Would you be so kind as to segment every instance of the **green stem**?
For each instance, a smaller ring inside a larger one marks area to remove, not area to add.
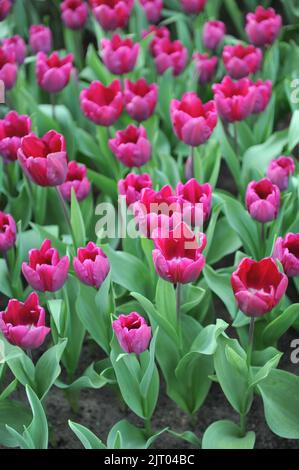
[[[181,300],[181,284],[179,283],[177,283],[176,288],[176,312],[177,322],[178,326],[180,322],[180,318]]]
[[[152,434],[151,422],[150,418],[144,420],[145,430],[147,437],[150,437]]]
[[[53,120],[56,120],[56,95],[55,93],[51,93],[50,95],[51,99],[52,109],[52,116]]]
[[[236,154],[238,158],[239,159],[240,159],[239,150],[238,140],[238,136],[237,123],[234,123],[234,145]]]
[[[248,345],[247,356],[247,364],[248,368],[250,368],[253,349],[254,330],[255,324],[255,317],[251,317],[249,329]]]
[[[244,437],[246,433],[246,415],[244,414],[240,414],[240,426],[241,436]]]
[[[193,177],[196,178],[196,174],[195,159],[195,149],[192,145],[190,148],[191,148],[191,155],[192,165]]]

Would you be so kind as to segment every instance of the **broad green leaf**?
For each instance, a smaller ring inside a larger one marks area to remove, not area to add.
[[[245,436],[242,436],[240,429],[236,424],[228,420],[220,420],[222,421],[217,421],[210,425],[204,434],[202,442],[202,449],[253,449],[255,442],[255,433],[251,431],[247,432]]]
[[[68,422],[69,426],[71,429],[76,435],[81,442],[84,448],[87,449],[106,449],[106,447],[100,439],[93,433],[90,430],[83,426],[70,420]]]
[[[267,325],[263,333],[263,340],[266,345],[275,345],[276,341],[288,330],[299,317],[299,304],[291,304],[285,311],[279,315],[272,321]]]

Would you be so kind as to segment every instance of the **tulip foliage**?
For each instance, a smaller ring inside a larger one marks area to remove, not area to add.
[[[137,417],[133,424],[125,411],[121,420],[93,434],[81,414],[68,422],[69,434],[77,437],[79,447],[103,449],[149,448],[165,436],[201,449],[221,448],[250,449],[260,445],[259,422],[253,427],[248,419],[255,401],[262,401],[266,426],[280,439],[299,439],[299,375],[284,342],[299,333],[299,207],[297,61],[299,52],[298,13],[292,0],[279,14],[270,6],[276,2],[245,1],[241,11],[236,2],[217,0],[65,0],[61,2],[31,2],[26,10],[22,0],[0,0],[0,83],[5,89],[4,103],[0,104],[0,295],[0,446],[39,449],[55,445],[55,422],[49,435],[48,404],[56,388],[65,393],[72,418],[80,409],[82,390],[106,388]],[[164,393],[186,417],[183,432],[168,424],[163,428],[155,425],[154,416]],[[217,422],[211,418],[206,428],[201,427],[201,407],[210,405],[216,388],[231,408],[231,419],[217,411]],[[85,352],[90,347],[92,361],[86,366]]]

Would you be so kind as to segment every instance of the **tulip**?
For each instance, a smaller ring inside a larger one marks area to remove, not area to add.
[[[161,27],[158,27],[154,25],[151,25],[148,30],[149,31],[143,31],[142,34],[142,38],[144,38],[148,36],[148,35],[152,35],[154,37],[151,41],[149,46],[151,55],[155,56],[154,55],[154,49],[156,44],[162,39],[170,39],[170,33],[169,29],[165,26]]]
[[[226,28],[225,24],[221,21],[215,21],[217,20],[213,21],[208,21],[204,24],[203,31],[203,43],[205,48],[213,50],[216,50],[220,43],[222,42],[226,32]]]
[[[87,177],[87,170],[85,165],[78,165],[76,161],[70,161],[68,164],[68,169],[65,181],[62,185],[59,186],[59,190],[61,194],[65,200],[70,201],[71,199],[71,193],[73,188],[76,195],[77,200],[81,201],[87,197],[90,191],[91,187],[90,182]]]
[[[139,355],[147,349],[149,345],[151,338],[151,327],[148,326],[144,318],[136,312],[133,312],[128,315],[120,315],[117,320],[113,321],[112,325],[114,332],[121,347],[126,353],[134,353]]]
[[[83,28],[87,20],[88,16],[88,8],[86,2],[81,0],[65,0],[61,3],[60,7],[62,15],[62,20],[66,27],[71,29],[76,30]]]
[[[103,251],[92,242],[90,242],[83,248],[78,248],[77,252],[77,256],[73,260],[73,267],[76,274],[80,281],[87,285],[95,287],[98,290],[106,278],[109,272],[110,268],[109,260]]]
[[[147,173],[141,174],[129,173],[125,179],[121,179],[118,183],[118,190],[120,195],[126,197],[126,203],[128,207],[140,200],[141,195],[141,191],[145,188],[152,188],[152,181],[150,177]]]
[[[41,346],[50,331],[50,328],[46,327],[45,318],[45,310],[39,304],[39,296],[34,292],[32,292],[24,303],[14,299],[9,300],[7,308],[5,311],[0,312],[0,330],[11,344],[18,346],[25,349],[35,349]]]
[[[204,105],[195,92],[186,92],[183,96],[181,101],[177,100],[172,100],[170,106],[170,112],[172,124],[175,132],[178,138],[188,145],[195,147],[204,143],[209,139],[217,123],[217,115],[214,101],[210,101]]]
[[[285,273],[289,277],[294,277],[299,276],[299,234],[289,233],[284,237],[278,237],[275,243],[273,254],[273,259],[278,259],[282,265]]]
[[[81,108],[87,118],[94,122],[95,124],[103,126],[111,126],[118,119],[122,112],[123,108],[123,97],[121,88],[121,84],[119,80],[114,80],[110,85],[106,87],[99,81],[93,81],[89,87],[81,92],[80,98]]]
[[[21,145],[21,138],[27,135],[31,132],[31,120],[29,116],[25,115],[19,115],[14,111],[10,111],[4,118],[0,120],[0,154],[3,158],[6,164],[7,163],[17,160],[17,152]]]
[[[252,86],[255,86],[256,92],[256,98],[253,113],[257,114],[262,112],[265,110],[269,103],[272,95],[272,84],[270,80],[263,81],[261,80],[257,80],[256,82],[252,82]]]
[[[208,54],[194,53],[193,56],[194,61],[195,59],[196,68],[196,72],[198,76],[200,85],[204,85],[211,81],[214,76],[215,75],[218,63],[218,58],[215,56],[211,57],[210,58]]]
[[[264,9],[263,6],[258,6],[255,11],[255,13],[248,13],[246,16],[246,25],[245,29],[250,42],[257,46],[261,47],[271,45],[275,40],[279,34],[280,30],[282,26],[282,20],[281,16],[277,14],[273,8]]]
[[[116,132],[115,138],[109,140],[109,145],[113,153],[119,161],[129,168],[136,167],[140,167],[149,161],[151,154],[151,145],[147,137],[146,129],[142,126],[137,127],[131,124],[125,130]]]
[[[30,179],[37,184],[41,186],[59,186],[65,181],[67,173],[67,156],[65,140],[63,136],[52,129],[41,138],[37,137],[34,133],[32,133],[22,138],[21,145],[18,151],[18,159],[22,168]]]
[[[260,68],[262,62],[263,56],[261,49],[256,48],[252,45],[244,46],[242,44],[238,44],[234,46],[229,45],[224,47],[222,55],[225,68],[230,76],[235,79],[240,79],[248,76],[248,75],[256,73]]]
[[[281,156],[278,158],[270,161],[267,171],[267,178],[269,178],[273,184],[275,184],[282,192],[288,188],[290,175],[293,175],[295,171],[295,165],[293,160],[291,157]]]
[[[252,218],[262,223],[265,223],[274,220],[277,216],[279,211],[280,203],[280,191],[278,187],[271,182],[267,177],[257,182],[253,181],[248,185],[245,198],[246,204],[247,209],[250,214]]]
[[[236,301],[240,310],[249,317],[259,317],[272,310],[277,305],[287,289],[288,283],[287,276],[279,271],[276,264],[272,258],[265,258],[260,261],[256,261],[249,258],[244,258],[240,263],[237,269],[231,276],[231,282]]]
[[[22,37],[16,35],[9,38],[3,40],[2,45],[2,46],[5,51],[13,53],[15,55],[15,59],[18,65],[22,65],[25,59],[26,55],[26,44]]]
[[[44,241],[39,249],[31,249],[29,252],[29,262],[22,262],[22,272],[27,282],[34,289],[43,292],[47,291],[54,292],[62,288],[67,279],[69,266],[69,258],[66,256],[60,258],[57,249],[53,248],[50,240],[44,240]]]
[[[186,13],[195,14],[202,12],[207,2],[207,0],[181,0],[181,5],[184,10]]]
[[[184,69],[187,63],[188,59],[188,51],[179,40],[172,41],[165,38],[157,41],[153,47],[153,54],[158,74],[162,75],[167,69],[171,68],[174,76],[180,75]]]
[[[197,179],[191,178],[186,184],[178,183],[176,190],[177,195],[182,198],[183,207],[184,213],[184,220],[190,220],[192,225],[198,225],[195,221],[200,221],[205,222],[209,217],[211,211],[212,195],[212,188],[210,184],[206,183],[202,185],[198,183]]]
[[[125,28],[127,24],[134,4],[134,0],[89,0],[89,2],[95,17],[104,30],[109,31],[115,30],[119,28]]]
[[[163,0],[140,0],[140,3],[144,10],[148,21],[150,23],[155,23],[159,22],[160,19],[163,6]]]
[[[218,84],[214,84],[212,88],[214,93],[214,97],[218,113],[223,120],[231,123],[244,120],[253,112],[256,101],[256,89],[248,79],[244,78],[236,82],[234,82],[228,75]]]
[[[135,82],[133,82],[127,79],[125,81],[124,91],[124,95],[125,107],[127,112],[131,118],[139,122],[146,120],[152,115],[155,109],[157,103],[158,97],[158,87],[156,83],[148,84],[143,77]]]
[[[10,50],[8,50],[2,46],[0,48],[0,79],[4,84],[6,90],[10,90],[15,84],[17,78],[17,74],[18,68],[17,66],[15,53]]]
[[[17,230],[15,221],[11,215],[3,212],[0,212],[0,252],[4,252],[10,249],[15,243]]]
[[[36,67],[36,75],[39,86],[44,90],[50,93],[56,93],[64,89],[69,82],[72,70],[73,70],[73,55],[71,54],[66,55],[64,58],[60,59],[58,52],[53,52],[48,58],[44,52],[39,52],[37,56]]]
[[[52,34],[51,29],[41,24],[42,25],[34,25],[30,26],[29,33],[29,43],[33,53],[43,52],[47,54],[51,51],[53,42]]]
[[[198,243],[194,234],[185,223],[179,223],[174,229],[169,232],[169,237],[156,237],[154,240],[155,248],[152,253],[154,265],[157,272],[160,277],[165,280],[177,284],[186,284],[197,280],[205,264],[205,259],[202,253],[206,245],[206,238],[204,234],[201,234],[200,244]]]
[[[129,38],[122,39],[118,34],[114,34],[111,39],[102,39],[101,44],[102,50],[101,54],[103,61],[105,65],[111,73],[118,75],[126,74],[134,69],[136,63],[140,48],[139,44],[134,44],[134,42]]]
[[[11,0],[0,0],[0,21],[2,21],[7,17],[11,10],[13,5]]]

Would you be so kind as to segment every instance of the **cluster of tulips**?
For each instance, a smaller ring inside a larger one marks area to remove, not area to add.
[[[223,447],[254,448],[255,436],[245,424],[256,391],[263,397],[267,424],[277,436],[299,439],[298,397],[287,398],[299,385],[299,377],[276,368],[281,357],[276,341],[293,326],[299,327],[299,307],[286,296],[290,277],[298,290],[299,264],[298,181],[293,151],[299,142],[295,129],[299,124],[298,111],[294,110],[289,130],[274,130],[279,66],[270,66],[279,52],[282,17],[272,8],[259,6],[245,17],[244,42],[227,35],[230,26],[217,19],[220,5],[207,0],[164,1],[160,0],[65,0],[59,5],[65,37],[76,42],[75,50],[64,53],[52,48],[58,42],[49,25],[31,24],[28,31],[28,46],[20,34],[0,39],[0,77],[7,93],[7,104],[1,109],[0,140],[3,176],[1,186],[0,238],[2,293],[11,300],[0,314],[0,332],[5,348],[4,359],[16,380],[0,394],[0,401],[8,402],[18,383],[25,386],[34,417],[46,414],[44,399],[54,384],[66,391],[73,407],[80,389],[116,385],[129,408],[144,421],[144,428],[137,428],[126,420],[115,424],[109,446],[127,446],[131,435],[139,434],[139,446],[149,447],[164,431],[202,448]],[[193,432],[179,434],[170,429],[153,431],[150,423],[158,400],[160,375],[166,383],[168,396],[185,412],[193,417],[204,401],[214,380],[240,417],[240,425],[232,421],[218,421],[210,425],[201,439]],[[137,239],[110,240],[94,232],[96,203],[106,201],[116,204],[117,194],[126,201],[128,219],[133,219],[142,236]],[[0,444],[15,447],[48,447],[48,432],[43,421],[44,442],[31,435],[27,419],[22,432],[9,417],[5,423],[0,412]],[[78,378],[76,372],[86,332],[100,349],[99,359]],[[228,323],[214,315],[213,296],[221,298],[240,339],[231,339],[226,331]],[[80,423],[68,423],[85,447],[107,447]],[[222,158],[231,172],[238,197],[216,187],[221,178]],[[0,0],[0,19],[10,26],[18,1]],[[99,52],[91,45],[83,56],[77,40],[82,39],[86,27],[97,36]],[[182,37],[174,39],[173,14],[184,24]],[[22,103],[22,88],[32,83],[32,102]],[[139,32],[132,30],[135,18],[148,26]],[[60,381],[60,362],[67,371],[68,383]],[[0,391],[7,374],[0,361]],[[229,267],[217,268],[217,262],[229,256]],[[273,385],[279,389],[272,400]],[[192,42],[184,45],[183,36]],[[285,422],[279,422],[285,410]]]

